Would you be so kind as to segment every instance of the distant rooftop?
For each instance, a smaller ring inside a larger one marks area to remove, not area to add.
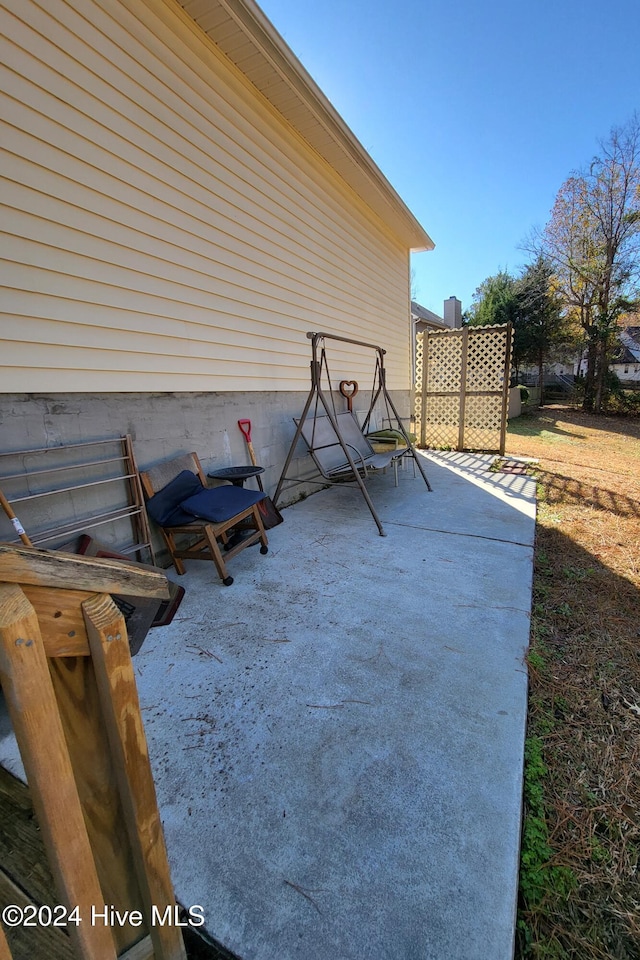
[[[432,311],[424,307],[415,301],[411,300],[411,306],[412,318],[415,320],[421,320],[440,327],[445,328],[448,327],[443,318]]]

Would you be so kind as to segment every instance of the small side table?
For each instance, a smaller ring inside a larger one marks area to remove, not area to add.
[[[247,466],[233,466],[210,471],[206,474],[209,478],[230,481],[234,486],[243,487],[245,480],[264,473],[265,468],[261,466],[245,465]]]

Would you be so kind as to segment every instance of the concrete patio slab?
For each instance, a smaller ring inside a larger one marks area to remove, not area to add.
[[[513,952],[527,681],[524,658],[528,642],[536,486],[530,478],[489,473],[492,457],[452,453],[425,457],[432,493],[406,469],[396,489],[391,474],[372,478],[369,490],[388,534],[381,538],[357,488],[325,490],[285,510],[285,523],[270,532],[270,554],[247,549],[232,561],[233,587],[220,587],[210,563],[187,562],[186,596],[172,625],[152,631],[134,662],[176,892],[182,904],[202,906],[207,932],[244,960],[489,960],[510,960]],[[6,760],[10,738],[0,739],[0,757]]]
[[[370,490],[388,536],[381,538],[357,489],[326,490],[285,511],[285,523],[272,531],[270,555],[245,552],[234,563],[235,584],[228,590],[217,587],[208,564],[191,564],[179,621],[150,636],[136,662],[176,888],[183,903],[203,905],[208,930],[228,948],[248,960],[351,958],[506,960],[512,956],[520,821],[522,760],[527,683],[524,655],[528,640],[535,496],[532,480],[488,473],[492,457],[449,454],[427,458],[433,494],[406,470],[396,490],[390,475],[372,480]]]

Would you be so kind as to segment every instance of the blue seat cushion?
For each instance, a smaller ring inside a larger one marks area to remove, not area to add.
[[[191,519],[196,518],[220,523],[228,520],[264,499],[265,495],[262,491],[247,490],[246,489],[230,485],[213,488],[205,488],[184,500],[181,504],[181,508],[189,514]]]
[[[147,511],[150,517],[161,526],[174,526],[193,522],[194,516],[181,508],[180,503],[204,489],[199,477],[189,470],[184,470],[176,476],[173,480],[147,501]]]

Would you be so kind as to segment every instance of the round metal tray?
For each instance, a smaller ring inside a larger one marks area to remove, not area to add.
[[[218,469],[208,472],[208,476],[215,479],[228,480],[237,485],[242,485],[245,480],[263,473],[265,468],[261,466],[245,465],[247,466],[236,466]]]

